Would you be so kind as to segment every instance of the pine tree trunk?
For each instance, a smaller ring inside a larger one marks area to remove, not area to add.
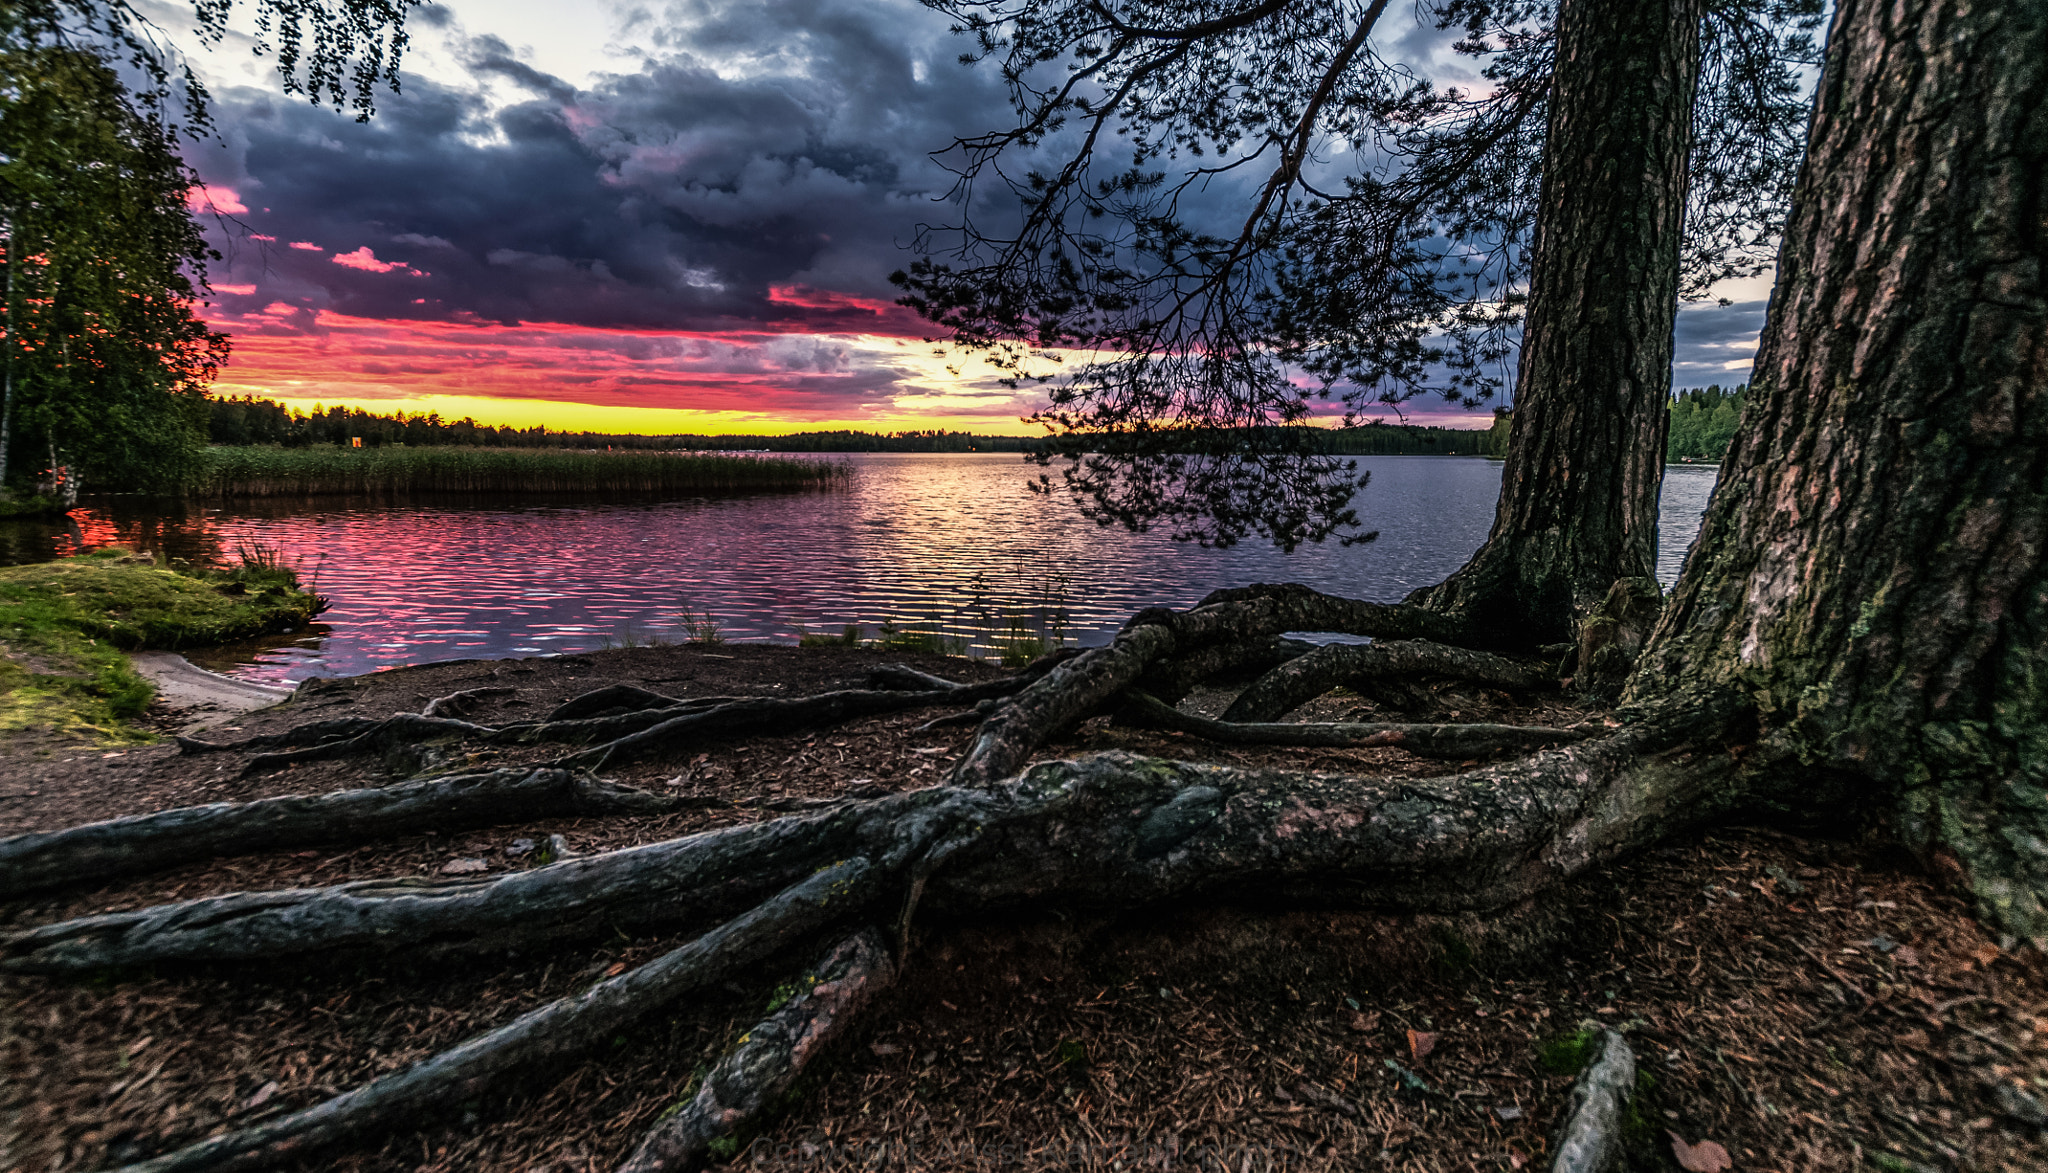
[[[1703,0],[1566,0],[1558,13],[1558,45],[1530,292],[1510,442],[1496,520],[1487,542],[1461,571],[1409,600],[1463,614],[1486,644],[1510,647],[1564,642],[1617,580],[1654,575],[1658,494],[1665,447],[1673,334]]]
[[[1631,686],[1637,700],[1680,686],[1745,693],[1761,708],[1760,760],[1774,761],[1796,788],[1827,774],[1881,803],[1895,800],[1907,842],[1929,858],[1952,853],[1990,920],[2048,946],[2048,279],[2048,0],[1988,4],[1964,0],[1842,0],[1748,405],[1699,541]]]

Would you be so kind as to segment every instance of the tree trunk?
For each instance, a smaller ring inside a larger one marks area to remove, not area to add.
[[[1736,692],[1755,699],[1763,729],[1756,757],[1802,785],[1825,771],[1878,802],[1893,801],[1907,842],[1927,857],[1953,852],[1988,918],[2040,947],[2048,946],[2048,279],[2048,0],[1984,4],[1961,0],[1839,3],[1813,128],[1745,414],[1693,555],[1629,688],[1638,700],[1679,687]]]
[[[1530,289],[1511,435],[1496,520],[1486,544],[1447,582],[1418,592],[1409,600],[1462,615],[1487,647],[1524,648],[1570,641],[1578,622],[1619,579],[1653,576],[1657,541],[1657,499],[1665,446],[1676,299],[1703,0],[1567,0],[1558,11],[1556,60]]]

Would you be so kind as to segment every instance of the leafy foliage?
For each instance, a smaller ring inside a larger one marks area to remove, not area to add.
[[[1724,456],[1737,429],[1747,384],[1725,389],[1717,384],[1681,392],[1672,401],[1666,460],[1719,460]]]
[[[0,482],[23,467],[68,466],[86,479],[122,488],[175,482],[193,470],[202,442],[203,395],[229,350],[226,337],[208,330],[191,309],[206,286],[206,263],[215,257],[185,206],[192,180],[162,119],[135,104],[108,61],[82,48],[37,43],[16,26],[0,26],[0,159],[0,232],[4,232],[7,422],[10,443],[0,455]]]
[[[363,122],[373,115],[375,91],[382,85],[397,93],[402,56],[409,43],[405,17],[423,0],[254,0],[256,53],[273,55],[283,91],[341,110],[346,106]],[[185,129],[197,135],[210,131],[209,94],[197,76],[162,38],[160,30],[129,0],[8,0],[1,16],[20,37],[44,45],[96,46],[107,58],[127,65],[148,82],[135,94],[138,106],[171,124],[183,116]],[[225,38],[237,0],[190,0],[202,46],[213,47]]]
[[[1334,399],[1349,423],[1367,406],[1397,407],[1428,392],[1473,409],[1505,388],[1522,316],[1548,111],[1556,4],[1537,0],[1425,0],[1418,10],[1480,67],[1480,86],[1440,87],[1391,55],[1387,0],[926,0],[974,44],[962,61],[991,61],[1009,88],[1018,124],[958,141],[938,156],[955,171],[959,222],[926,228],[917,262],[895,276],[908,304],[1014,380],[1053,382],[1048,409],[1032,418],[1057,432],[1118,439],[1114,461],[1071,461],[1063,485],[1097,521],[1140,529],[1164,522],[1179,536],[1223,545],[1255,532],[1288,547],[1355,527],[1347,502],[1364,480],[1305,441],[1306,427],[1272,427],[1227,470],[1167,458],[1189,430],[1306,424]],[[1803,142],[1802,69],[1812,61],[1817,0],[1717,0],[1708,7],[1691,179],[1685,293],[1768,266]],[[1276,471],[1295,484],[1271,498]]]

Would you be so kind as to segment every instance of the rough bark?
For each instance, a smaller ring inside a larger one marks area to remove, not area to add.
[[[1363,645],[1329,644],[1275,667],[1240,694],[1222,716],[1228,722],[1271,721],[1332,689],[1355,680],[1382,680],[1448,677],[1515,691],[1530,691],[1555,686],[1555,679],[1538,667],[1490,653],[1414,640],[1395,640]]]
[[[555,768],[455,775],[388,787],[182,808],[0,840],[0,896],[53,886],[106,880],[218,856],[320,844],[365,841],[394,834],[436,829],[450,830],[555,817],[662,813],[685,805],[675,800]]]
[[[474,1097],[505,1076],[578,1056],[685,994],[731,976],[787,948],[803,944],[820,929],[856,913],[875,896],[876,876],[867,860],[855,858],[815,874],[744,915],[660,957],[576,995],[553,1002],[418,1064],[278,1120],[220,1135],[154,1159],[123,1167],[123,1173],[190,1173],[265,1168],[298,1158],[328,1145],[380,1131],[445,1105]]]
[[[1510,750],[1527,750],[1584,740],[1593,730],[1495,724],[1275,723],[1217,721],[1182,712],[1147,694],[1135,691],[1126,695],[1126,704],[1120,715],[1129,721],[1182,732],[1223,744],[1337,747],[1392,747],[1423,757],[1457,759],[1487,756]]]
[[[1845,1],[1838,5],[1812,131],[1744,416],[1694,551],[1629,689],[1651,698],[1675,683],[1750,696],[1760,709],[1759,765],[1778,762],[1794,794],[1802,780],[1833,773],[1876,805],[1895,800],[1905,840],[1924,855],[1954,852],[1986,916],[2017,936],[2048,947],[2048,322],[2048,2],[1985,4],[1961,0]]]
[[[1654,575],[1658,492],[1664,456],[1679,259],[1704,0],[1566,0],[1557,15],[1557,56],[1513,421],[1497,516],[1486,544],[1447,582],[1412,595],[1410,601],[1464,617],[1496,648],[1527,648],[1574,639],[1576,623],[1620,579]]]
[[[877,932],[866,928],[839,943],[797,982],[798,991],[742,1037],[742,1041],[704,1077],[696,1093],[662,1116],[617,1173],[693,1173],[705,1164],[715,1141],[735,1137],[757,1126],[774,1110],[811,1061],[845,1034],[875,995],[893,982],[897,969]]]

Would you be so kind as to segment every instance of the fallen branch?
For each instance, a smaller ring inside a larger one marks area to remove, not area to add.
[[[1635,1092],[1636,1074],[1633,1052],[1617,1032],[1604,1029],[1598,1037],[1599,1052],[1581,1073],[1571,1091],[1564,1119],[1557,1136],[1553,1173],[1607,1173],[1622,1166],[1625,1155],[1626,1106]]]
[[[1449,759],[1480,757],[1507,751],[1522,751],[1583,740],[1606,729],[1575,729],[1494,724],[1279,723],[1234,722],[1210,719],[1178,710],[1149,695],[1133,690],[1119,716],[1129,722],[1182,732],[1223,744],[1353,748],[1390,747],[1423,757]]]
[[[1451,677],[1516,691],[1531,691],[1556,685],[1541,670],[1515,660],[1485,652],[1422,641],[1390,641],[1365,645],[1329,644],[1272,669],[1244,691],[1222,716],[1225,721],[1245,723],[1274,720],[1333,688],[1356,679],[1376,680],[1424,677]]]
[[[693,1173],[705,1163],[715,1141],[734,1137],[756,1125],[778,1105],[811,1060],[845,1034],[875,995],[893,982],[897,971],[876,931],[868,928],[840,942],[802,979],[797,993],[758,1024],[705,1076],[696,1093],[659,1118],[617,1173]]]
[[[690,992],[729,977],[859,912],[877,893],[880,876],[866,859],[854,858],[811,876],[751,911],[658,958],[571,997],[557,1000],[411,1067],[275,1121],[221,1135],[156,1158],[124,1167],[124,1173],[217,1173],[270,1166],[301,1158],[313,1150],[419,1119],[440,1106],[475,1097],[493,1083],[517,1072],[559,1065],[611,1040],[618,1032]]]

